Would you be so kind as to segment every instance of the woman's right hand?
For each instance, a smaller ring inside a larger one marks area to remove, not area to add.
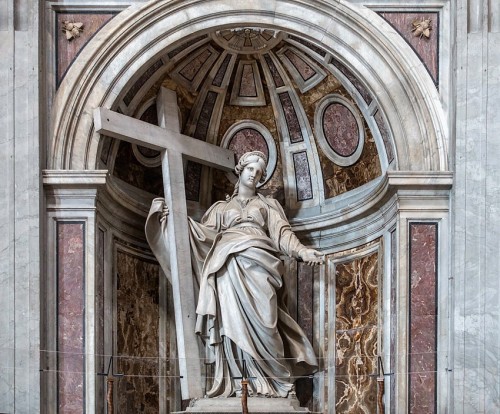
[[[160,215],[160,223],[162,224],[166,221],[169,214],[169,209],[166,203],[164,203],[162,209],[162,211]]]

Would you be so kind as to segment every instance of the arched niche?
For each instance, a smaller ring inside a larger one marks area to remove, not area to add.
[[[377,249],[384,271],[378,281],[386,286],[398,286],[398,297],[407,298],[408,287],[390,278],[389,263],[403,279],[409,266],[408,223],[439,225],[439,252],[444,248],[448,226],[448,190],[451,183],[448,167],[447,148],[448,131],[438,92],[419,59],[395,30],[372,10],[343,1],[330,2],[324,1],[258,0],[251,3],[204,0],[194,0],[189,2],[155,1],[133,6],[118,15],[97,34],[81,52],[67,73],[56,96],[52,113],[51,138],[48,166],[51,170],[69,170],[78,175],[78,184],[86,189],[88,177],[84,172],[95,170],[98,166],[100,136],[94,131],[93,110],[98,107],[115,109],[132,84],[170,47],[183,39],[220,29],[250,26],[272,28],[292,34],[319,45],[350,70],[371,94],[389,129],[395,160],[384,168],[383,176],[356,192],[344,194],[324,203],[306,216],[292,216],[292,224],[304,239],[324,249],[331,254],[329,269],[346,259],[335,254],[365,245],[352,256],[371,254]],[[109,227],[118,228],[125,222],[139,232],[142,222],[135,217],[136,223],[130,224],[130,209],[117,209],[103,214],[116,220]],[[409,328],[401,321],[390,329],[396,329],[400,339],[390,351],[401,356],[405,353]],[[104,192],[97,206],[101,213],[121,196]],[[406,383],[402,382],[395,391],[404,407],[407,394]],[[408,303],[399,300],[394,311],[404,316],[409,313]],[[447,258],[440,260],[440,279],[446,280]],[[402,359],[393,366],[400,372],[406,372],[407,363]],[[142,234],[134,234],[133,243],[142,238]],[[446,345],[446,337],[441,335],[440,346]],[[438,362],[438,371],[443,367],[442,357]],[[61,186],[62,180],[53,179],[54,184]],[[92,390],[95,384],[89,383],[85,389]],[[396,194],[399,187],[409,191]],[[144,194],[137,193],[137,199],[145,199]],[[103,184],[106,178],[99,176],[99,184]],[[383,299],[392,300],[388,292]],[[93,297],[88,294],[90,308]],[[44,182],[51,185],[50,176]],[[92,344],[91,332],[87,342]],[[93,205],[87,208],[94,213]],[[384,339],[386,349],[389,341]]]
[[[135,5],[121,13],[100,31],[82,51],[68,72],[57,94],[53,107],[51,147],[48,168],[53,169],[87,170],[96,168],[100,134],[94,132],[92,113],[97,106],[112,108],[119,97],[126,92],[126,87],[143,72],[166,47],[187,36],[216,29],[249,25],[270,27],[296,34],[322,46],[351,70],[364,84],[373,96],[385,116],[394,141],[395,160],[390,169],[404,171],[446,171],[448,165],[446,145],[447,130],[438,94],[432,81],[411,49],[386,22],[369,9],[345,2],[328,3],[321,1],[298,2],[287,0],[274,0],[258,1],[250,8],[242,3],[223,3],[213,0],[187,2],[152,1],[143,5]]]

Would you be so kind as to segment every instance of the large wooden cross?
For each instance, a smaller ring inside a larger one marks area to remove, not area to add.
[[[181,134],[176,95],[173,91],[161,87],[157,100],[159,127],[103,108],[97,108],[94,113],[94,121],[96,132],[163,152],[162,153],[162,168],[165,199],[170,211],[167,226],[168,240],[170,252],[171,279],[173,294],[182,397],[184,399],[202,397],[201,372],[197,337],[195,333],[196,307],[191,262],[184,180],[183,157],[206,165],[228,171],[234,170],[234,152]]]

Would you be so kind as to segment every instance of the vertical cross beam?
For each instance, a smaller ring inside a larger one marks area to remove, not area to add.
[[[167,222],[167,229],[171,268],[173,297],[175,313],[177,342],[178,346],[179,370],[181,377],[181,390],[183,399],[202,397],[201,370],[199,355],[198,340],[195,333],[196,316],[195,312],[196,306],[194,293],[188,228],[187,207],[186,203],[182,154],[172,149],[162,151],[162,169],[165,201],[169,208],[170,212]],[[157,98],[158,125],[180,133],[180,123],[175,92],[162,87]]]

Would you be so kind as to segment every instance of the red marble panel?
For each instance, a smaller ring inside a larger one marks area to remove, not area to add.
[[[185,64],[179,72],[179,74],[189,81],[192,81],[203,65],[209,58],[212,54],[211,50],[205,49],[193,57],[190,58],[189,62]]]
[[[313,342],[313,329],[314,317],[313,313],[314,307],[314,301],[313,288],[314,276],[313,267],[301,262],[302,263],[298,263],[297,276],[297,321],[311,343]]]
[[[63,78],[65,73],[72,63],[80,51],[87,43],[115,14],[111,13],[102,14],[98,13],[57,13],[56,22],[56,29],[55,38],[57,43],[56,60],[56,78],[58,86]],[[83,30],[78,37],[68,40],[62,30],[64,21],[83,23]]]
[[[220,87],[221,86],[229,64],[231,59],[231,55],[229,53],[224,59],[224,60],[219,68],[215,77],[214,78],[212,85]]]
[[[377,395],[377,387],[376,378],[372,376],[377,370],[378,314],[378,281],[379,277],[378,252],[351,261],[337,264],[335,268],[336,314],[335,326],[336,360],[335,380],[336,386],[336,412],[347,413],[377,413],[376,399]]]
[[[411,223],[409,229],[410,245],[410,313],[409,358],[409,410],[410,414],[436,413],[436,372],[437,364],[436,360],[437,344],[436,330],[437,304],[437,223]]]
[[[314,291],[313,287],[314,281],[314,268],[300,261],[297,265],[297,321],[300,326],[311,343],[313,343],[314,309]],[[295,382],[297,397],[300,402],[302,407],[308,407],[311,411],[313,408],[313,380],[310,378],[301,378]]]
[[[276,87],[279,87],[284,86],[284,82],[274,62],[271,57],[267,54],[266,55],[265,53],[264,58],[269,68],[272,77]]]
[[[260,132],[252,128],[245,128],[236,132],[230,140],[228,148],[234,151],[238,160],[245,153],[249,151],[253,151],[257,150],[263,152],[267,156],[269,156],[269,150],[266,142],[264,138]]]
[[[293,158],[295,174],[296,182],[297,200],[300,201],[308,200],[313,198],[313,193],[309,165],[306,151],[302,151],[293,154]]]
[[[351,111],[344,105],[337,103],[332,103],[324,110],[322,122],[323,132],[324,136],[334,152],[344,157],[349,157],[355,152],[359,144],[359,129],[356,119]]]
[[[95,328],[96,339],[95,343],[96,355],[96,368],[97,372],[101,373],[105,372],[107,359],[104,355],[104,264],[105,232],[100,228],[98,228],[96,238],[96,249],[95,247],[96,257],[95,308],[96,330]],[[96,379],[96,412],[105,412],[104,404],[105,402],[105,376],[98,376]]]
[[[84,391],[85,377],[85,347],[84,334],[85,300],[84,292],[85,278],[84,258],[85,254],[85,224],[81,222],[60,222],[57,226],[57,307],[58,395],[58,409],[60,413],[76,413],[84,411],[85,397]]]
[[[159,268],[157,264],[148,261],[140,257],[118,250],[116,260],[116,275],[117,279],[116,296],[117,315],[116,326],[116,349],[117,359],[116,370],[126,376],[117,380],[117,399],[115,404],[119,413],[158,413],[159,407],[159,330]]]
[[[406,41],[412,48],[424,64],[436,85],[439,83],[439,53],[438,49],[439,39],[439,13],[435,12],[380,12],[379,14],[396,29],[396,30]],[[416,36],[412,30],[414,29],[413,22],[416,20],[421,21],[424,19],[431,19],[432,28],[429,38]]]
[[[291,50],[289,49],[285,52],[285,56],[289,59],[292,64],[297,70],[304,81],[308,80],[316,74],[316,71],[305,61],[299,56]]]
[[[199,139],[205,141],[207,137],[207,133],[209,128],[213,111],[218,95],[219,94],[213,91],[209,91],[206,97],[204,102],[199,116],[197,122],[196,128],[194,134],[194,138]]]
[[[289,93],[290,92],[283,92],[278,95],[283,110],[289,133],[290,140],[292,143],[301,142],[303,141],[303,138],[300,123]]]
[[[397,349],[397,342],[396,344],[397,336],[397,265],[398,259],[397,254],[396,231],[392,230],[390,238],[390,244],[391,257],[390,261],[391,265],[391,278],[390,295],[391,299],[390,306],[390,367],[388,367],[392,373],[396,373]],[[391,399],[389,403],[390,414],[396,414],[396,375],[392,375],[390,378]]]
[[[243,67],[242,72],[239,92],[239,96],[246,97],[257,97],[257,91],[256,87],[254,74],[253,70],[253,66],[250,64],[244,64]]]
[[[198,163],[192,161],[188,161],[186,166],[185,179],[185,185],[186,199],[192,201],[199,201],[200,195],[200,184],[202,168],[202,165]]]

